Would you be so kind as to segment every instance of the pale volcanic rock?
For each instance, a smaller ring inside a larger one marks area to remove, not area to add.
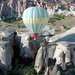
[[[14,55],[14,53],[13,49],[15,36],[15,31],[11,30],[8,30],[10,31],[5,30],[9,27],[9,25],[4,26],[0,27],[0,34],[1,32],[0,37],[0,69],[5,70],[7,69],[10,70],[12,69],[12,65],[11,62],[12,64],[12,59]],[[4,28],[6,27],[6,29]]]
[[[20,57],[24,58],[28,58],[33,59],[35,58],[35,54],[36,54],[40,46],[40,44],[37,40],[33,40],[32,37],[24,33],[18,33],[18,37],[17,34],[15,38],[17,40],[16,43],[17,47],[18,45],[21,50],[20,53]]]

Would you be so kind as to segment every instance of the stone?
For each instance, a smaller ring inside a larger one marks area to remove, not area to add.
[[[66,70],[65,58],[65,56],[64,52],[61,52],[59,56],[60,58],[60,64],[59,65],[61,66],[62,70]]]
[[[5,66],[1,66],[2,68],[0,69],[5,70],[7,69],[10,70],[12,69],[12,64],[11,66],[13,55],[14,55],[12,45],[11,47],[10,42],[6,42],[0,41],[0,63]],[[7,60],[8,60],[8,61],[7,62]],[[5,68],[4,69],[4,67],[5,67]]]
[[[68,30],[65,32],[54,36],[49,39],[49,42],[54,42],[58,43],[58,46],[55,51],[54,58],[56,57],[56,59],[59,60],[59,55],[63,50],[65,55],[67,51],[70,50],[73,57],[72,58],[73,63],[75,64],[75,59],[74,61],[75,55],[74,47],[75,43],[75,38],[74,37],[75,35],[74,30],[75,32],[75,27],[71,28],[70,30]],[[69,60],[71,55],[70,56],[70,52],[67,54],[69,55],[68,60],[66,58],[65,62],[69,61],[67,62],[71,61]],[[60,49],[61,49],[61,50],[60,51]],[[58,62],[59,61],[57,61],[57,62]]]
[[[75,40],[74,36],[75,34],[74,33],[75,27],[71,28],[71,29],[66,31],[66,32],[56,35],[55,35],[51,37],[46,37],[42,39],[45,41],[41,42],[40,46],[41,46],[37,53],[35,63],[35,67],[34,67],[37,72],[38,73],[42,72],[43,67],[44,68],[47,69],[46,75],[48,73],[49,69],[48,67],[51,67],[55,65],[56,62],[56,65],[59,65],[62,71],[65,71],[71,68],[73,68],[74,59],[72,58],[74,58],[74,54],[75,48],[74,49],[75,43],[75,42],[74,38]],[[57,61],[54,60],[55,58],[56,60]],[[55,72],[51,73],[54,74],[54,73]],[[60,74],[59,72],[58,74]]]
[[[53,71],[49,71],[52,73],[49,74],[56,74],[58,70],[58,65],[56,63],[53,69]]]
[[[63,10],[59,9],[57,13],[59,14],[63,14]]]
[[[11,62],[12,64],[12,59],[14,55],[14,53],[13,49],[15,36],[15,31],[14,30],[10,30],[8,31],[4,28],[7,28],[11,25],[6,25],[1,27],[0,28],[0,34],[1,32],[0,37],[0,69],[4,70],[4,72],[7,68],[7,70],[11,70],[12,69],[12,65]]]
[[[72,51],[68,50],[65,56],[65,63],[67,63],[71,61],[72,55],[71,57],[71,52]]]
[[[49,75],[49,68],[48,66],[44,74],[45,75]]]
[[[63,44],[62,40],[63,41],[70,42],[75,42],[74,39],[74,34],[75,36],[74,30],[75,32],[75,27],[70,28],[72,29],[67,30],[67,31],[60,34],[56,35],[52,37],[51,37],[49,41],[52,42],[50,41],[55,42],[60,42],[64,45],[69,44],[67,43]]]
[[[75,69],[70,69],[64,74],[67,75],[75,75]]]
[[[56,63],[52,70],[49,70],[49,75],[61,75],[61,69],[60,68]]]
[[[61,66],[62,70],[65,70],[66,72],[66,66],[65,62],[62,62]]]
[[[3,18],[4,19],[5,19],[4,15]]]
[[[39,33],[39,36],[42,36],[53,35],[55,34],[56,28],[51,28],[51,26],[50,25],[46,25],[43,30]]]
[[[64,59],[64,52],[62,51],[59,56],[59,57]]]
[[[19,46],[21,50],[20,55],[21,57],[25,58],[26,57],[33,59],[35,58],[35,55],[36,54],[40,46],[39,42],[37,40],[33,40],[30,36],[24,33],[22,34],[22,33],[19,36],[21,36],[20,46]],[[22,35],[22,36],[21,35]]]
[[[38,73],[42,72],[42,69],[45,68],[45,69],[50,66],[50,67],[54,65],[55,61],[54,62],[53,57],[55,50],[56,45],[51,45],[53,44],[48,45],[45,43],[44,42],[45,45],[40,47],[37,53],[35,61],[35,66],[34,67],[37,72]],[[38,58],[38,56],[39,56],[39,57]]]
[[[10,27],[12,26],[10,25],[4,25],[0,27],[0,31],[5,31]]]
[[[40,46],[43,46],[48,43],[48,41],[47,43],[45,38],[40,44]]]
[[[10,47],[10,43],[4,43],[3,47],[2,45],[1,48],[2,46],[2,51],[0,53],[1,55],[1,59],[0,57],[1,60],[1,62],[4,66],[5,64],[5,69],[7,69],[11,70],[12,69],[12,65],[11,65],[13,54],[13,50],[11,46]],[[2,43],[2,42],[1,41],[1,43]],[[7,62],[7,60],[8,60],[8,61]]]
[[[38,51],[35,62],[35,66],[34,67],[37,72],[38,73],[42,72],[43,66],[44,66],[43,62],[43,58],[42,55],[43,57],[42,50],[43,52],[42,47],[40,47],[40,49]],[[39,58],[38,56],[39,53]]]
[[[14,39],[16,32],[13,30],[7,30],[9,31],[4,31],[5,33],[5,37],[2,38],[3,41],[10,41],[10,44],[13,48],[14,44]]]
[[[57,75],[61,75],[61,72],[59,71],[58,70]]]
[[[55,64],[55,66],[51,68],[49,67],[47,67],[46,72],[45,71],[44,75],[62,75],[61,72],[61,70],[57,64]]]
[[[31,6],[38,6],[37,2],[38,4],[38,1],[32,0],[34,1],[29,0],[31,1],[21,0],[10,0],[12,1],[7,1],[3,2],[5,1],[1,2],[4,4],[1,4],[1,14],[2,18],[4,16],[6,19],[8,15],[9,16],[10,14],[10,18],[15,17],[22,17],[22,12],[27,8]],[[42,3],[40,4],[39,5],[43,7],[43,3],[44,4],[45,7],[46,3],[42,1],[41,0]],[[6,10],[5,11],[5,9],[6,9]],[[5,14],[5,12],[6,12],[6,13]]]
[[[54,59],[56,59],[56,63],[59,64],[61,63],[63,59],[62,60],[63,55],[61,56],[59,56],[63,51],[65,55],[66,51],[67,53],[67,48],[60,44],[59,43],[56,47],[55,52],[53,58]]]

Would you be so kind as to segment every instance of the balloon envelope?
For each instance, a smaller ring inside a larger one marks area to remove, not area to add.
[[[23,21],[25,25],[32,33],[35,38],[41,31],[45,26],[48,21],[48,17],[49,19],[47,11],[43,8],[41,7],[31,7],[27,8],[23,13],[23,17],[22,15]]]

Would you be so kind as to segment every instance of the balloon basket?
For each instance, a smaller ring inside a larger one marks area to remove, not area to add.
[[[34,35],[34,40],[36,40],[36,37],[40,34],[38,33],[32,33],[33,37]]]
[[[35,38],[34,36],[34,40],[37,40],[36,36]]]

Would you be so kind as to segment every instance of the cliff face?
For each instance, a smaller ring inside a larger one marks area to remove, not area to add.
[[[63,5],[68,5],[66,6],[70,5],[74,5],[75,0],[4,0],[2,1],[4,2],[0,1],[0,11],[1,11],[0,15],[3,19],[3,16],[8,18],[13,17],[21,16],[22,12],[28,7],[35,6],[40,6],[46,8],[52,7],[51,8],[54,6],[58,6],[56,7]]]

